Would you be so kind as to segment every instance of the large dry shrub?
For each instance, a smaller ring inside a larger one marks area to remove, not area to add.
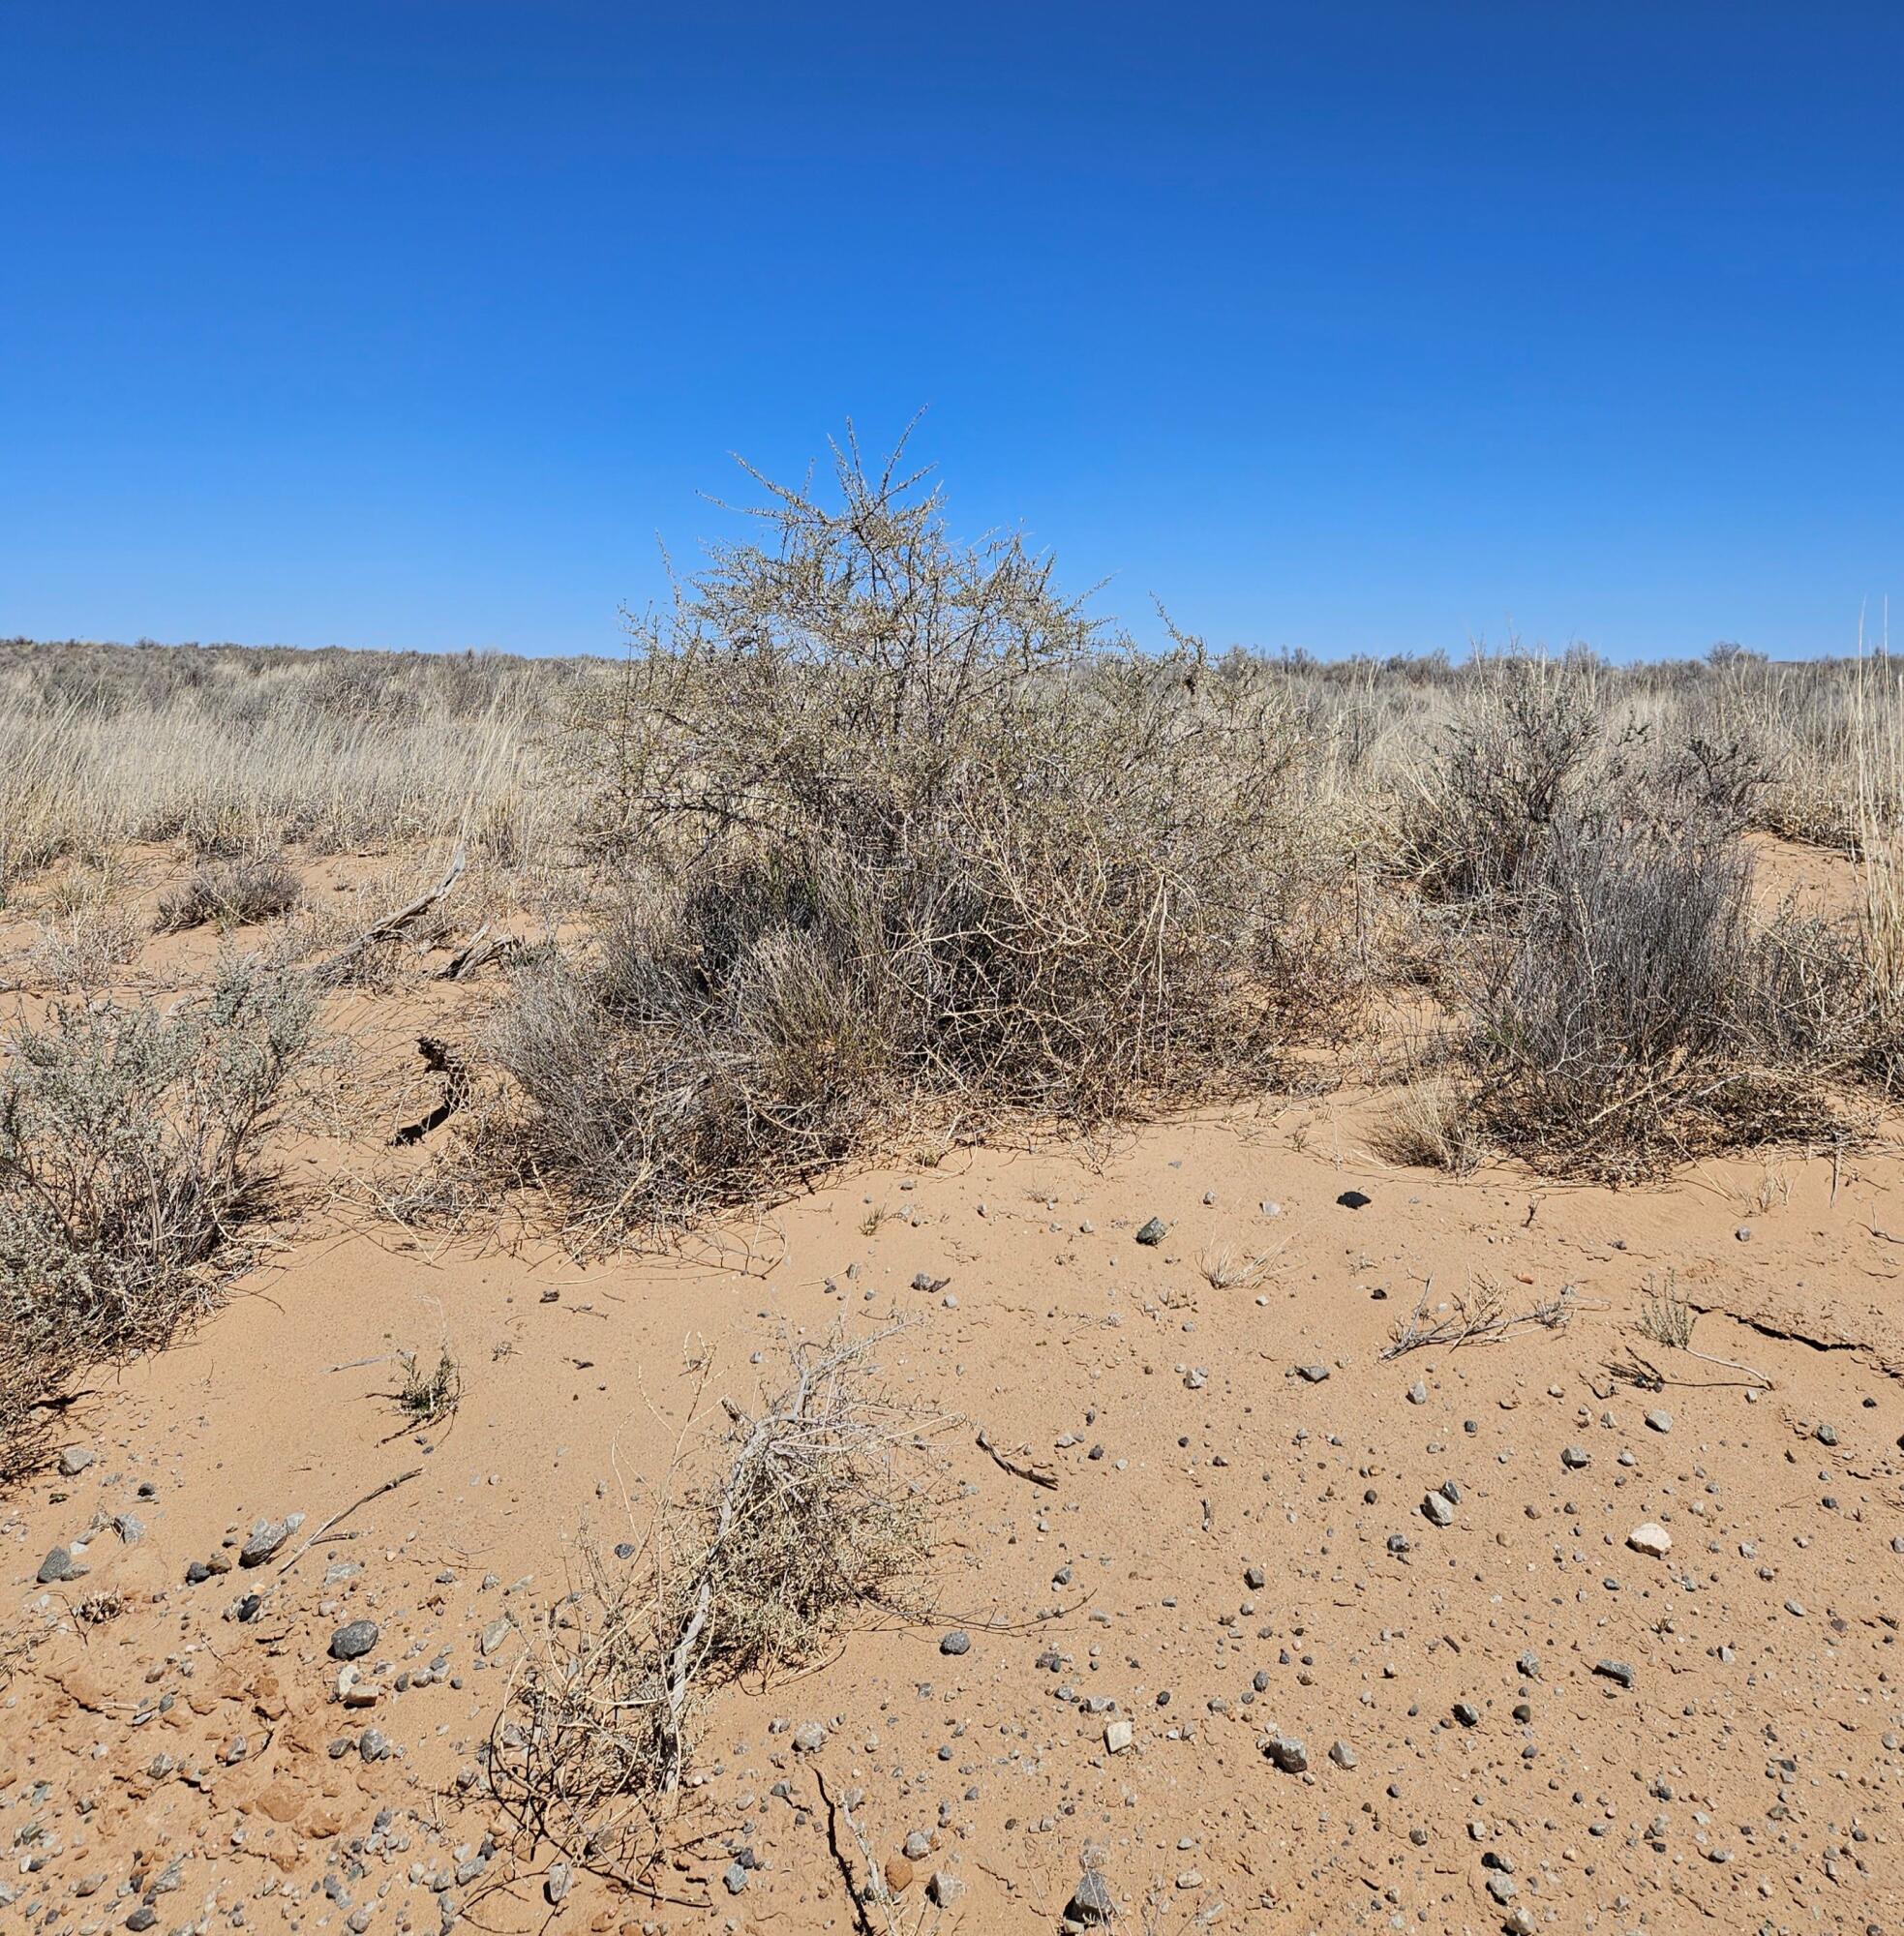
[[[722,546],[669,610],[640,622],[627,666],[583,691],[564,748],[566,774],[587,796],[589,837],[627,884],[627,911],[589,962],[544,967],[523,984],[494,1044],[528,1104],[529,1154],[545,1179],[633,1221],[742,1198],[835,1158],[922,1104],[976,1126],[1014,1109],[1096,1122],[1143,1105],[1260,1082],[1293,1033],[1340,1015],[1353,962],[1343,915],[1352,884],[1304,805],[1306,735],[1283,688],[1209,658],[1194,639],[1148,658],[1090,620],[1015,535],[961,546],[947,534],[939,494],[892,468],[870,472],[850,445],[836,463],[837,502],[770,484],[761,541]]]

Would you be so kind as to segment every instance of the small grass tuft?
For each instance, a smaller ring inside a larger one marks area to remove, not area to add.
[[[187,880],[162,896],[156,923],[159,932],[177,932],[214,922],[223,927],[252,924],[287,915],[297,906],[302,894],[302,883],[297,871],[278,856],[260,856],[235,861],[212,861],[199,865]]]
[[[418,1353],[401,1349],[396,1356],[403,1382],[395,1398],[409,1426],[428,1426],[455,1412],[462,1394],[461,1369],[445,1344],[434,1367],[428,1367]]]

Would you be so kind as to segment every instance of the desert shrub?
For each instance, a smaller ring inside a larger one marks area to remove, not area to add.
[[[1438,754],[1421,773],[1402,822],[1405,862],[1434,899],[1470,901],[1500,895],[1513,887],[1526,862],[1545,848],[1556,824],[1577,816],[1590,777],[1603,776],[1610,728],[1597,662],[1581,655],[1558,659],[1518,651],[1474,663],[1459,695]]]
[[[510,1702],[492,1733],[487,1759],[490,1786],[527,1833],[628,1882],[656,1853],[656,1824],[686,1774],[707,1696],[743,1674],[767,1675],[811,1662],[847,1620],[870,1607],[884,1608],[926,1558],[932,1495],[922,1473],[905,1469],[919,1446],[917,1419],[885,1392],[875,1352],[884,1335],[852,1339],[836,1328],[824,1340],[795,1346],[790,1381],[751,1412],[731,1402],[704,1483],[663,1503],[654,1530],[630,1563],[609,1562],[591,1543],[582,1547],[584,1578],[552,1612],[546,1633],[532,1637]]]
[[[1735,839],[1697,827],[1677,832],[1632,825],[1596,831],[1563,827],[1522,878],[1512,932],[1482,954],[1471,984],[1473,1107],[1497,1141],[1545,1169],[1615,1179],[1648,1173],[1706,1150],[1813,1130],[1829,1117],[1818,1085],[1857,1059],[1864,1026],[1863,983],[1855,953],[1821,927],[1785,920],[1761,928],[1752,918],[1750,860]],[[1855,998],[1849,1016],[1838,1009],[1838,997]]]
[[[162,932],[179,931],[213,922],[225,926],[254,923],[287,914],[297,905],[303,889],[298,872],[278,856],[257,856],[227,862],[213,862],[197,866],[187,880],[166,892],[162,899],[156,923]]]
[[[40,1026],[20,1025],[7,1042],[0,1071],[0,1321],[44,1362],[63,1367],[156,1344],[208,1301],[217,1272],[235,1260],[241,1227],[264,1206],[269,1181],[261,1148],[310,1042],[313,1007],[302,987],[227,963],[209,994],[169,1013],[154,1006],[59,1005]]]
[[[563,749],[565,776],[582,787],[592,848],[629,882],[629,910],[593,961],[529,978],[494,1045],[534,1116],[526,1132],[543,1176],[640,1219],[738,1199],[838,1156],[922,1104],[976,1127],[1011,1109],[1096,1122],[1154,1103],[1260,1082],[1294,1030],[1341,1017],[1356,967],[1343,914],[1353,881],[1303,810],[1305,732],[1280,687],[1210,659],[1194,639],[1148,659],[1090,620],[1015,536],[963,547],[946,533],[939,495],[845,452],[837,463],[838,506],[771,486],[764,542],[722,547],[668,612],[642,622],[626,668],[583,689]]]

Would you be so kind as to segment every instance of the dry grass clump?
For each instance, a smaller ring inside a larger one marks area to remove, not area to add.
[[[38,1367],[59,1377],[81,1364],[159,1343],[208,1302],[218,1274],[235,1261],[241,1227],[263,1209],[270,1182],[261,1150],[311,1044],[312,1004],[304,988],[227,962],[208,994],[165,1013],[153,1005],[58,1004],[40,1026],[19,1025],[0,1047],[0,1320],[19,1355],[14,1376]]]
[[[1830,1120],[1821,1084],[1856,1064],[1866,1043],[1866,985],[1855,953],[1818,924],[1785,920],[1761,927],[1752,915],[1749,859],[1736,841],[1693,827],[1678,832],[1628,826],[1602,832],[1563,831],[1524,879],[1512,931],[1495,948],[1480,948],[1469,989],[1473,1029],[1466,1043],[1474,1114],[1496,1141],[1548,1171],[1615,1180],[1649,1174],[1703,1152],[1817,1131]]]
[[[925,1110],[976,1129],[1011,1110],[1087,1121],[1268,1079],[1291,1035],[1341,1019],[1356,983],[1349,869],[1305,813],[1305,729],[1279,689],[1185,640],[1148,659],[1091,620],[1015,536],[960,546],[946,533],[939,496],[847,450],[836,463],[837,504],[770,484],[763,543],[725,546],[669,612],[642,625],[625,670],[581,689],[564,753],[594,851],[628,882],[628,907],[592,962],[527,977],[493,1046],[528,1104],[524,1142],[538,1174],[595,1213],[637,1225],[779,1189]]]
[[[1683,1350],[1689,1348],[1698,1315],[1679,1291],[1674,1274],[1669,1271],[1661,1281],[1648,1280],[1648,1287],[1643,1295],[1638,1327],[1645,1338],[1657,1345]]]
[[[1457,1080],[1439,1073],[1410,1077],[1398,1092],[1385,1118],[1375,1125],[1371,1140],[1375,1153],[1388,1163],[1440,1169],[1456,1175],[1471,1174],[1483,1157],[1483,1141],[1476,1122],[1472,1099]]]
[[[250,924],[287,915],[299,902],[303,886],[298,871],[278,856],[257,856],[231,862],[208,862],[197,866],[189,878],[163,895],[155,923],[160,932],[176,932],[214,922],[223,926]]]
[[[130,908],[100,901],[85,901],[43,923],[38,937],[27,952],[23,965],[25,983],[37,988],[66,992],[96,988],[114,980],[115,972],[136,959],[145,939],[141,923]]]
[[[791,1382],[753,1414],[729,1402],[713,1473],[700,1488],[666,1505],[640,1556],[623,1568],[584,1547],[585,1575],[525,1656],[509,1704],[490,1739],[490,1785],[526,1832],[622,1880],[635,1880],[654,1858],[669,1799],[679,1790],[692,1754],[701,1706],[710,1689],[742,1674],[810,1661],[852,1615],[888,1599],[894,1583],[918,1569],[926,1555],[928,1495],[898,1468],[901,1449],[916,1444],[916,1420],[884,1393],[874,1353],[885,1334],[852,1341],[837,1329],[823,1343],[796,1346]]]

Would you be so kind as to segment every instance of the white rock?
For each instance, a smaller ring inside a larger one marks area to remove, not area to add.
[[[1133,1725],[1129,1720],[1117,1719],[1107,1724],[1104,1733],[1104,1739],[1107,1750],[1113,1754],[1122,1752],[1132,1747],[1133,1737]]]
[[[1656,1558],[1664,1558],[1670,1551],[1673,1543],[1671,1535],[1659,1525],[1649,1522],[1635,1528],[1627,1537],[1627,1545],[1633,1550]]]

